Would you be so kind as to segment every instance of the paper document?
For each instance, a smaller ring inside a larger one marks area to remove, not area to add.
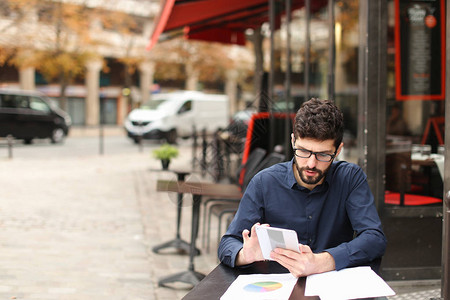
[[[338,271],[334,271],[318,274],[311,275],[307,277],[305,291],[305,296],[319,296],[321,300],[342,300],[363,298],[389,296],[395,295],[395,293],[382,278],[377,275],[369,266],[365,267],[358,267],[345,269]]]
[[[240,275],[235,280],[220,299],[223,300],[237,300],[241,299],[250,300],[255,299],[262,300],[260,299],[269,300],[288,300],[298,279],[290,273],[285,273],[283,274],[262,274]]]

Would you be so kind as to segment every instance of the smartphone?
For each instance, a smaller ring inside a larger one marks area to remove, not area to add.
[[[277,248],[282,248],[292,250],[300,253],[298,240],[297,233],[293,230],[286,229],[267,226],[256,226],[256,232],[260,246],[264,259],[268,260],[272,260],[270,257],[270,252]]]

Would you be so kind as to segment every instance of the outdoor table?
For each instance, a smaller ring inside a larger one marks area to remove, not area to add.
[[[219,299],[225,293],[228,288],[237,277],[242,274],[264,274],[287,273],[289,271],[276,262],[270,261],[262,261],[260,262],[256,262],[248,266],[235,268],[231,268],[221,263],[212,271],[182,299],[185,300],[212,299]],[[306,277],[300,277],[297,282],[289,299],[292,300],[319,300],[320,298],[316,296],[310,297],[304,296],[304,293],[306,281]]]
[[[176,231],[176,235],[175,239],[168,241],[153,247],[152,251],[155,253],[159,253],[160,250],[168,248],[174,248],[179,251],[186,252],[184,253],[189,253],[190,249],[190,244],[182,239],[180,235],[181,212],[183,201],[183,193],[177,193],[177,214]],[[190,171],[180,170],[166,170],[172,172],[176,174],[178,181],[185,181],[185,177],[191,173]],[[200,250],[195,248],[195,255],[200,255]]]
[[[278,263],[274,261],[258,261],[247,266],[232,268],[221,263],[213,270],[197,285],[187,294],[181,299],[184,300],[213,299],[219,299],[226,292],[228,288],[239,275],[244,274],[269,274],[288,273],[289,271]],[[288,300],[320,300],[319,296],[305,296],[306,277],[300,277],[295,285],[291,294]],[[375,298],[364,298],[367,300],[387,300],[387,297],[377,297]]]
[[[168,283],[175,282],[182,282],[194,285],[198,284],[205,276],[205,275],[195,271],[194,264],[194,257],[196,253],[196,247],[195,245],[198,233],[201,200],[203,196],[218,198],[241,198],[242,194],[238,186],[231,184],[222,184],[198,182],[172,181],[168,180],[157,180],[157,191],[161,191],[192,194],[193,198],[192,212],[191,231],[191,238],[189,254],[189,266],[187,271],[186,271],[165,277],[159,280],[159,285],[163,286]]]
[[[438,169],[440,175],[442,180],[444,177],[444,155],[440,154],[436,154],[434,153],[430,155],[413,154],[411,155],[412,163],[417,165],[428,166],[433,166],[435,165]]]
[[[419,153],[411,154],[411,160],[412,166],[423,167],[424,176],[428,178],[430,184],[432,180],[440,181],[443,182],[444,176],[444,155],[440,154],[433,153],[429,155],[423,155]],[[428,184],[424,186],[424,191],[426,195],[434,196],[440,198],[441,198],[441,194],[434,191],[434,186]],[[440,176],[431,177],[432,175],[437,168]]]

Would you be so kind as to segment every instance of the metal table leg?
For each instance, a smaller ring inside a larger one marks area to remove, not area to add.
[[[195,271],[194,264],[194,258],[196,251],[195,243],[198,235],[199,219],[201,196],[197,195],[193,195],[192,218],[191,235],[191,239],[189,257],[189,265],[188,270],[172,275],[170,275],[159,280],[159,286],[164,286],[168,283],[175,282],[182,282],[194,285],[198,284],[205,276],[204,274]]]
[[[183,201],[183,194],[178,192],[177,199],[177,216],[176,231],[176,235],[175,239],[168,241],[153,247],[152,251],[155,253],[159,253],[160,250],[168,248],[174,248],[180,252],[186,253],[190,253],[190,244],[187,242],[181,239],[180,234],[181,213]],[[184,181],[187,174],[190,174],[187,172],[181,172],[174,171],[177,175],[178,181]],[[200,250],[196,248],[195,251],[195,255],[200,255]]]

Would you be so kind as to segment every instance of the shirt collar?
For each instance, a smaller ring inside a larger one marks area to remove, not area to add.
[[[294,159],[293,157],[288,165],[286,177],[286,181],[289,187],[292,188],[297,184],[297,182],[294,175],[293,170]]]

